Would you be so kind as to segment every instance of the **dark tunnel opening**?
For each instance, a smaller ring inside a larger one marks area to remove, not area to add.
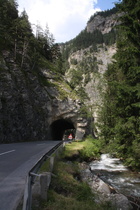
[[[62,119],[61,119],[54,121],[51,125],[50,127],[51,137],[52,140],[62,140],[65,132],[67,130],[72,129],[74,130],[75,128],[72,122]]]

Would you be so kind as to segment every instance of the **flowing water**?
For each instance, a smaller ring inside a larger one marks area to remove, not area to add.
[[[132,172],[126,168],[118,158],[113,158],[108,154],[102,154],[101,157],[100,161],[93,161],[90,165],[91,170],[96,174],[104,181],[110,185],[119,193],[121,193],[125,195],[126,196],[131,196],[140,197],[140,174]]]

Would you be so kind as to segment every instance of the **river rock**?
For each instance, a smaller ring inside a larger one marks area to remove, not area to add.
[[[99,184],[99,188],[98,186],[97,191],[98,191],[102,193],[109,194],[111,193],[110,187],[107,185],[109,184],[107,184],[100,179],[98,183]]]
[[[108,201],[112,203],[112,207],[113,206],[118,210],[129,210],[133,209],[127,197],[122,194],[116,193],[116,190],[110,186],[102,180],[101,181],[100,177],[91,172],[90,168],[89,168],[88,164],[85,163],[81,164],[80,163],[81,171],[81,178],[85,183],[86,181],[94,193],[95,195],[95,201],[98,203],[106,202]]]
[[[129,210],[133,209],[129,201],[126,196],[125,196],[122,194],[112,194],[110,197],[110,199],[112,203],[116,208],[117,206],[117,210]]]

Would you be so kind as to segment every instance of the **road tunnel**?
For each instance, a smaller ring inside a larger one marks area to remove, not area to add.
[[[50,139],[55,140],[62,140],[65,132],[67,130],[73,129],[74,130],[75,128],[72,122],[68,120],[62,119],[61,119],[54,121],[50,126],[50,130],[49,128],[50,134]]]

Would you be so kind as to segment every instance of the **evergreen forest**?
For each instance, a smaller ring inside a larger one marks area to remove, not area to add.
[[[100,123],[101,135],[100,137],[104,146],[104,147],[108,146],[108,151],[112,151],[124,159],[127,165],[133,168],[140,168],[140,1],[138,0],[133,1],[129,0],[123,0],[122,3],[117,4],[118,10],[124,14],[120,18],[121,23],[118,28],[117,48],[117,52],[114,56],[115,60],[113,64],[109,65],[108,69],[105,74],[105,76],[107,83],[107,87],[104,96],[102,110],[100,114]]]
[[[36,25],[35,34],[33,33],[31,25],[28,19],[28,16],[25,10],[19,15],[18,12],[18,5],[16,0],[1,0],[0,3],[0,53],[7,50],[11,53],[11,55],[14,59],[14,60],[21,68],[27,63],[29,64],[31,69],[35,69],[39,65],[43,65],[44,61],[47,60],[51,62],[55,62],[59,57],[60,54],[58,45],[56,44],[55,44],[53,35],[51,34],[47,25],[45,30],[42,29],[40,25]]]

